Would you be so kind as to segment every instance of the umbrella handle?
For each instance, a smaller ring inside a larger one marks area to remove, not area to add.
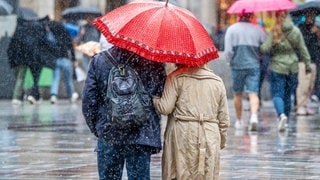
[[[168,3],[169,0],[166,0],[165,6],[167,7]]]

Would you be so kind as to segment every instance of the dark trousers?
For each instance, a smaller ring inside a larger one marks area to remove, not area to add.
[[[42,67],[38,66],[31,66],[30,68],[33,78],[33,86],[31,90],[30,95],[34,97],[37,100],[41,99],[40,98],[39,85],[38,85],[40,77],[40,75]]]
[[[102,139],[99,139],[97,145],[97,157],[99,176],[99,180],[121,180],[124,164],[126,165],[128,180],[150,180],[150,164],[151,154],[144,150],[144,146],[138,145],[115,145],[107,142]]]

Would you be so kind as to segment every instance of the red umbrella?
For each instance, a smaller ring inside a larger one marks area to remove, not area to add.
[[[227,13],[232,14],[251,13],[265,11],[275,11],[292,9],[296,8],[296,4],[295,4],[289,0],[237,0],[231,5],[227,11]]]
[[[173,5],[167,2],[151,1],[135,1],[118,8],[97,19],[94,24],[101,31],[108,41],[116,46],[129,50],[147,59],[162,62],[178,63],[193,66],[200,66],[218,57],[218,52],[211,39],[208,33],[202,25],[190,11]]]

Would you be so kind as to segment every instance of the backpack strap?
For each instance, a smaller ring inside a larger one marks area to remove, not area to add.
[[[110,58],[106,58],[107,61],[107,59],[110,60],[111,63],[115,66],[119,66],[119,64],[111,54],[109,51],[109,49],[104,52],[106,53],[102,53],[105,55],[109,57]],[[128,60],[131,60],[132,57],[133,59],[134,53],[130,53],[132,54],[128,57]],[[126,64],[127,66],[127,63]]]
[[[114,66],[118,66],[120,64],[118,64],[110,53],[109,50],[106,50],[105,53],[102,54],[108,57],[107,58],[105,58],[105,62],[106,60],[108,64],[109,60]]]

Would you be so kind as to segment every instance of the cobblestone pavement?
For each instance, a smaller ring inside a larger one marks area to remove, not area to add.
[[[10,100],[0,100],[0,179],[6,180],[33,179],[78,179],[89,180],[97,179],[96,156],[94,151],[95,139],[90,133],[81,114],[81,102],[72,105],[63,100],[52,106],[48,101],[44,101],[39,105],[24,104],[20,106],[12,106]],[[277,130],[277,120],[272,103],[264,100],[260,115],[258,132],[254,133],[247,132],[247,127],[237,132],[234,128],[234,111],[231,99],[229,103],[231,120],[231,126],[228,132],[227,147],[222,151],[221,160],[221,179],[320,179],[320,115],[297,117],[292,116],[286,132],[280,134]],[[152,180],[161,180],[161,153],[152,156],[151,174]],[[249,111],[244,111],[246,125],[249,117]],[[164,116],[162,123],[164,128],[166,120]],[[247,101],[243,107],[248,107]],[[126,179],[125,172],[123,179]]]

